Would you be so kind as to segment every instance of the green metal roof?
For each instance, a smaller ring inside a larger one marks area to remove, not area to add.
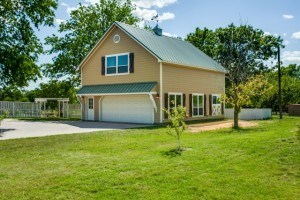
[[[197,48],[190,43],[186,41],[166,36],[160,36],[156,35],[153,31],[142,29],[129,25],[119,22],[113,23],[132,37],[149,51],[162,61],[176,64],[197,67],[210,70],[218,71],[226,73],[226,70],[218,63]]]
[[[95,85],[91,85],[83,86],[77,93],[78,95],[89,94],[105,94],[124,93],[144,93],[151,92],[151,90],[155,87],[157,83],[155,82],[142,82],[140,83],[132,83],[112,84]]]

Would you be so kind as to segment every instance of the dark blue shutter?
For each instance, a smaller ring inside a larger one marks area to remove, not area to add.
[[[105,75],[105,56],[104,56],[102,57],[101,58],[101,64],[102,62],[101,67],[101,74],[104,75]]]
[[[134,53],[130,53],[129,56],[129,60],[130,62],[129,61],[130,65],[130,73],[134,73]]]

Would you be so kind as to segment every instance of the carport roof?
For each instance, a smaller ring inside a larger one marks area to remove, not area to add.
[[[149,93],[156,86],[157,82],[142,82],[138,83],[131,83],[113,84],[93,85],[82,86],[82,87],[77,93],[77,95],[100,94],[120,94],[139,93]]]

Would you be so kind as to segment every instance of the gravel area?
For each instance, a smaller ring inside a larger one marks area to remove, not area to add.
[[[225,121],[215,122],[209,123],[193,124],[188,126],[189,131],[193,133],[197,133],[198,132],[214,130],[224,128],[229,128],[233,126],[233,121],[231,120],[227,120]],[[240,120],[239,122],[239,126],[242,127],[251,127],[259,125],[255,122],[251,121],[244,121]]]

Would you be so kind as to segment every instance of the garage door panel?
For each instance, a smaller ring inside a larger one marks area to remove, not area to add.
[[[143,123],[148,123],[152,124],[154,119],[154,111],[152,103],[148,95],[124,95],[120,96],[108,96],[104,97],[100,106],[101,116],[102,121],[120,122]]]

